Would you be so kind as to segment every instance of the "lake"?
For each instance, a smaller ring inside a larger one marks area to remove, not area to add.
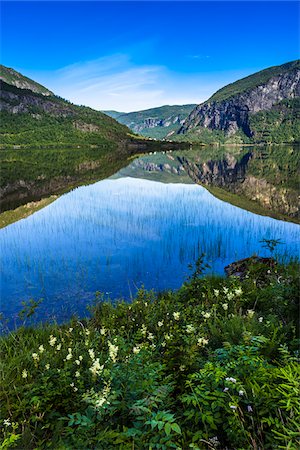
[[[210,264],[210,272],[224,274],[224,267],[233,261],[256,254],[267,257],[270,253],[262,246],[261,239],[282,239],[276,250],[283,257],[299,255],[300,245],[299,225],[254,214],[217,199],[200,185],[194,184],[181,167],[171,162],[163,171],[150,161],[154,156],[148,156],[146,167],[142,158],[138,159],[114,176],[90,185],[79,187],[61,197],[40,211],[1,230],[0,237],[2,258],[1,277],[1,309],[10,326],[14,326],[23,301],[43,299],[35,314],[35,321],[55,319],[62,321],[68,319],[72,314],[87,315],[86,306],[94,302],[96,290],[105,298],[130,300],[141,286],[157,291],[179,288],[190,273],[188,267],[203,251],[206,255],[206,262]]]

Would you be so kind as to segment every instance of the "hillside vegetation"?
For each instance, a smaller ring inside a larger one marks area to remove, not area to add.
[[[281,265],[271,261],[266,264],[255,259],[250,260],[243,278],[199,277],[203,269],[203,258],[199,257],[190,278],[178,292],[166,292],[158,295],[141,289],[132,304],[104,302],[99,295],[90,319],[82,320],[75,318],[68,324],[19,329],[1,338],[1,394],[2,448],[43,449],[151,449],[271,449],[295,449],[299,447],[299,365],[297,361],[299,346],[298,264]],[[38,304],[32,301],[20,315],[28,322]],[[270,241],[266,244],[273,250],[276,241]]]
[[[40,84],[26,77],[20,73],[11,68],[8,68],[0,64],[0,79],[8,84],[24,89],[28,89],[34,92],[42,94],[47,96],[50,95],[54,95],[52,92]]]
[[[21,89],[1,81],[1,98],[0,129],[2,146],[22,145],[27,146],[86,144],[84,145],[115,144],[128,139],[128,128],[102,113],[87,107],[74,105],[56,96],[45,96],[27,89]]]

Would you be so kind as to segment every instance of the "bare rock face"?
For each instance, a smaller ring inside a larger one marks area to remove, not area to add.
[[[24,113],[30,113],[34,108],[38,108],[40,111],[51,114],[56,115],[64,116],[64,117],[73,115],[72,111],[66,106],[62,106],[62,104],[56,101],[55,98],[38,95],[36,95],[30,91],[24,90],[17,93],[1,88],[3,82],[1,82],[0,87],[0,111],[4,111],[15,114]]]
[[[300,68],[298,63],[292,70],[285,71],[269,78],[266,82],[251,88],[220,101],[213,101],[216,94],[212,97],[212,101],[208,101],[199,105],[194,109],[178,131],[178,134],[183,134],[199,126],[213,130],[223,130],[227,135],[231,135],[240,129],[250,138],[253,134],[249,124],[249,116],[263,110],[268,111],[276,104],[285,99],[293,99],[300,96]]]

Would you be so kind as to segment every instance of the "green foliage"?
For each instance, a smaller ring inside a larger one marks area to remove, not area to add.
[[[268,111],[261,111],[255,114],[250,115],[250,127],[254,135],[252,141],[260,143],[260,142],[267,143],[300,143],[300,98],[294,98],[296,99],[283,100],[276,105],[274,105],[272,109]]]
[[[299,297],[298,292],[298,264],[278,265],[271,268],[253,262],[245,279],[213,277],[198,277],[203,267],[203,258],[199,258],[194,275],[178,292],[166,292],[158,295],[141,289],[132,303],[118,302],[114,304],[101,301],[101,295],[92,310],[92,318],[83,322],[75,318],[68,324],[29,328],[23,327],[0,338],[1,357],[1,421],[3,425],[3,448],[17,448],[94,449],[151,449],[265,448],[297,448],[299,435],[299,366],[296,359],[299,347],[298,328]]]

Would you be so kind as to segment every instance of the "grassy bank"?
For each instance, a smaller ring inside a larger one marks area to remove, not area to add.
[[[296,449],[298,445],[300,412],[298,400],[299,394],[298,337],[298,264],[268,266],[256,263],[250,266],[246,278],[199,277],[202,266],[198,263],[191,277],[178,292],[166,292],[158,295],[141,289],[132,304],[97,302],[90,320],[73,320],[63,326],[49,325],[38,328],[22,328],[1,338],[1,402],[2,448],[37,449],[168,449],[238,449],[259,448],[270,449],[283,448]]]

